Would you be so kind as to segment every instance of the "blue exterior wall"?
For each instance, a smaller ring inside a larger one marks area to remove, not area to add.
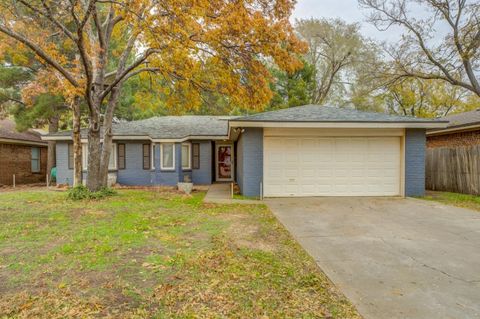
[[[260,186],[263,180],[263,128],[245,128],[244,132],[241,134],[237,144],[237,182],[243,195],[248,196],[260,196],[261,193]]]
[[[213,174],[212,169],[212,160],[213,162],[212,153],[213,155],[212,148],[212,141],[196,141],[192,143],[199,143],[200,147],[200,169],[192,169],[191,173],[191,177],[194,184],[208,185],[212,183]]]
[[[161,164],[160,151],[160,144],[155,144],[155,181],[152,183],[155,185],[164,185],[173,186],[177,185],[178,181],[178,172],[175,168],[175,170],[162,170],[160,164]],[[178,161],[177,156],[175,153],[175,161]]]
[[[405,196],[423,196],[425,193],[425,162],[426,140],[426,129],[406,129],[405,142]]]
[[[57,184],[66,184],[73,185],[73,169],[68,168],[68,141],[56,141],[56,154],[57,180]]]
[[[160,144],[155,144],[154,155],[155,170],[143,170],[142,141],[116,141],[116,143],[126,143],[126,169],[117,171],[117,182],[124,185],[176,185],[178,181],[183,181],[183,176],[189,174],[194,184],[211,184],[213,175],[212,166],[214,160],[212,156],[212,141],[199,141],[200,147],[200,169],[194,169],[182,172],[181,165],[181,143],[175,143],[175,161],[176,169],[171,171],[164,171],[160,169]],[[263,179],[263,128],[246,128],[238,140],[236,153],[237,161],[236,179],[243,196],[260,196],[260,184]],[[407,129],[405,139],[405,196],[422,196],[425,192],[425,154],[426,142],[425,129]],[[57,184],[73,184],[73,170],[68,168],[68,142],[58,141],[56,145],[57,167]]]
[[[124,185],[164,185],[175,186],[179,181],[183,181],[183,175],[189,175],[194,184],[211,184],[212,180],[212,150],[210,141],[200,141],[200,169],[184,170],[181,169],[181,143],[175,143],[175,170],[161,170],[160,144],[155,144],[154,149],[154,169],[146,170],[143,169],[143,154],[142,145],[151,143],[148,141],[119,141],[114,142],[125,144],[125,159],[126,169],[117,170],[117,183]],[[57,169],[57,183],[73,185],[73,169],[68,169],[68,141],[58,141],[56,145]],[[83,172],[83,177],[86,178],[86,172]]]
[[[115,143],[121,143],[125,144],[125,169],[119,169],[117,172],[117,183],[124,185],[153,185],[155,182],[155,170],[147,170],[143,169],[143,144],[150,144],[149,141],[140,142],[142,141],[115,141]]]

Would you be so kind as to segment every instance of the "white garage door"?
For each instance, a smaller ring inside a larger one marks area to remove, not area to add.
[[[264,196],[276,197],[291,196],[394,196],[400,194],[401,149],[400,148],[400,137],[297,137],[293,138],[279,137],[264,137]]]

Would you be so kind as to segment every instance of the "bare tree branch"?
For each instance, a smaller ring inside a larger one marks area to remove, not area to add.
[[[48,54],[38,45],[29,39],[22,35],[0,24],[0,32],[1,32],[11,37],[25,45],[31,49],[34,53],[59,72],[74,86],[77,87],[80,86],[74,76],[52,57]]]

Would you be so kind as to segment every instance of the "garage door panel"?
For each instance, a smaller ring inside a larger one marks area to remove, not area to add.
[[[265,196],[392,196],[400,194],[400,137],[305,137],[288,138],[276,137],[265,137],[264,143],[265,161],[264,192]]]

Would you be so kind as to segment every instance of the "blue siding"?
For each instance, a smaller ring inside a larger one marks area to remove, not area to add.
[[[405,139],[405,196],[423,196],[425,193],[425,154],[426,142],[425,129],[407,129]]]
[[[160,144],[156,144],[155,149],[155,169],[156,179],[155,184],[158,185],[166,185],[173,186],[177,185],[178,181],[178,172],[175,170],[161,170],[160,167],[161,162],[160,153]],[[176,163],[176,167],[178,166],[177,162],[178,164],[177,158],[175,158]]]
[[[56,146],[56,158],[57,164],[56,162],[57,172],[57,184],[66,184],[73,185],[73,169],[68,169],[68,144],[70,143],[66,142],[57,141]]]
[[[263,177],[263,128],[246,128],[239,138],[237,145],[237,181],[243,195],[248,196],[260,196],[260,183],[262,183]]]
[[[160,144],[155,144],[154,151],[154,163],[155,169],[147,170],[143,170],[143,152],[142,148],[144,143],[151,143],[148,141],[115,141],[115,143],[121,143],[125,144],[125,160],[126,168],[122,170],[117,170],[117,183],[124,185],[164,185],[175,186],[178,182],[183,180],[183,176],[189,174],[195,184],[211,184],[211,166],[212,160],[211,145],[211,141],[202,141],[200,144],[200,169],[191,170],[183,172],[181,168],[181,143],[175,143],[175,170],[167,171],[160,169]],[[57,142],[56,150],[57,160],[57,183],[73,185],[73,169],[68,169],[68,142]],[[86,177],[86,171],[82,174]]]
[[[155,171],[151,170],[147,170],[143,169],[143,144],[150,144],[149,141],[142,142],[136,141],[137,142],[127,141],[115,141],[115,143],[121,143],[125,144],[125,169],[118,170],[117,175],[117,183],[124,185],[153,185],[155,181]]]
[[[182,143],[175,143],[175,169],[177,173],[177,182],[183,182],[184,180],[183,175],[184,175],[182,167]]]
[[[200,169],[192,169],[191,174],[192,180],[194,184],[202,184],[206,185],[212,183],[212,145],[211,141],[206,141],[196,142],[193,143],[200,143]]]
[[[241,191],[244,189],[244,166],[243,162],[244,144],[244,140],[242,136],[240,135],[237,142],[236,147],[236,181]]]

